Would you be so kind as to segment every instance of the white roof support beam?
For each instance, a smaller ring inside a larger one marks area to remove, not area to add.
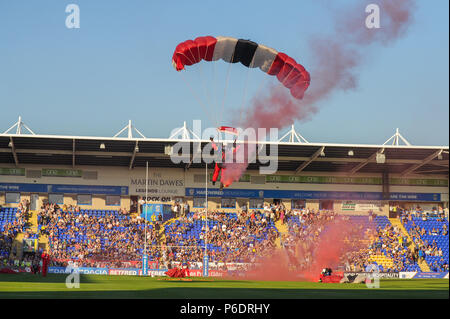
[[[128,123],[128,124],[112,137],[115,138],[116,138],[120,136],[123,132],[127,131],[127,137],[128,139],[132,139],[133,137],[133,130],[139,134],[141,138],[146,138],[137,128],[132,125],[132,121],[130,119]]]
[[[7,134],[11,132],[15,127],[16,129],[16,130],[15,134],[19,135],[23,134],[22,129],[23,128],[25,128],[30,134],[35,135],[36,135],[22,120],[21,116],[19,116],[18,121],[12,126],[6,130],[3,134]]]
[[[15,147],[14,142],[12,137],[10,137],[10,142],[11,152],[12,152],[16,167],[17,165],[18,167],[19,163],[18,158]]]
[[[377,154],[382,153],[380,154],[384,153],[384,147],[373,154],[368,158],[367,159],[356,166],[350,171],[350,175],[352,175],[359,171],[362,168],[371,162],[373,162],[376,158]]]
[[[322,146],[306,161],[301,164],[296,170],[296,174],[297,174],[307,167],[311,162],[312,162],[324,152],[325,146]]]
[[[183,140],[190,141],[191,139],[190,135],[191,136],[192,134],[193,140],[191,141],[196,142],[200,142],[201,140],[201,138],[190,129],[187,126],[186,121],[184,121],[183,124],[183,126],[177,129],[170,135],[169,140],[176,140],[177,138],[177,136],[181,136],[181,140]]]
[[[292,125],[290,130],[277,141],[280,142],[281,142],[287,138],[289,143],[309,143],[303,136],[295,131],[295,129],[294,125]]]
[[[410,146],[412,145],[399,133],[399,129],[397,127],[394,135],[392,136],[387,140],[385,142],[383,145],[387,145],[388,143],[392,142],[391,145],[399,146],[401,140],[405,145]]]
[[[417,164],[414,165],[407,169],[403,172],[401,174],[402,176],[410,174],[415,171],[419,168],[426,164],[430,162],[437,157],[442,154],[443,150],[442,149],[435,152],[424,159],[421,163]]]
[[[136,141],[135,146],[133,150],[132,156],[130,160],[129,169],[130,171],[133,167],[134,161],[135,160],[136,154],[139,150],[138,145],[138,141]]]

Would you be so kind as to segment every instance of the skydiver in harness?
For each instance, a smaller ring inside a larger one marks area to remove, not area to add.
[[[225,152],[223,148],[224,147],[220,147],[221,152],[221,156],[222,160],[218,162],[216,161],[214,161],[215,166],[213,175],[212,179],[212,183],[214,186],[216,182],[220,173],[222,173],[223,166],[225,159]],[[212,148],[217,152],[219,150],[219,146],[218,145],[214,143],[214,138],[210,136],[210,140],[212,144]],[[223,184],[221,182],[221,189],[223,188]]]
[[[221,190],[225,187],[229,187],[229,184],[224,185],[223,180],[224,172],[226,168],[224,164],[225,163],[226,155],[226,151],[223,146],[222,148],[221,146],[221,153],[222,161],[219,163],[215,162],[215,167],[212,180],[214,186],[220,173],[221,179],[220,190]],[[233,156],[235,154],[237,150],[236,143],[236,139],[235,139],[232,145],[232,152]],[[213,149],[217,151],[218,150],[218,146],[213,142],[213,136],[209,139],[211,140]]]

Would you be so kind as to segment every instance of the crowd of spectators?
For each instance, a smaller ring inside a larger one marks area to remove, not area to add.
[[[185,260],[191,262],[198,262],[202,261],[205,242],[208,246],[208,252],[211,260],[221,263],[239,262],[241,263],[252,262],[257,258],[268,254],[270,250],[275,244],[275,240],[278,236],[278,232],[273,225],[273,221],[263,213],[255,211],[235,213],[226,213],[218,211],[209,212],[207,217],[204,211],[190,212],[187,216],[179,218],[181,219],[171,227],[166,227],[165,232],[165,247],[162,258],[162,262],[173,262],[179,260]],[[197,226],[198,232],[194,231]]]
[[[13,250],[13,245],[15,237],[25,229],[28,221],[29,209],[29,202],[24,198],[18,205],[17,209],[14,215],[15,218],[7,221],[1,225],[0,230],[0,258],[2,259],[1,264],[8,265],[14,261],[10,261],[10,257],[15,256],[17,252]],[[0,211],[2,211],[1,207]]]
[[[376,216],[370,213],[364,223],[354,222],[355,218],[347,215],[339,215],[332,211],[317,211],[304,209],[300,211],[288,212],[287,217],[289,229],[289,235],[282,238],[284,245],[291,248],[291,255],[298,254],[302,256],[297,267],[301,269],[307,269],[313,262],[314,254],[315,250],[320,242],[320,238],[323,232],[330,228],[333,223],[340,223],[341,230],[345,233],[344,242],[347,244],[339,246],[342,251],[340,265],[344,270],[357,272],[367,270],[373,263],[371,257],[378,255],[384,256],[393,260],[393,265],[384,269],[382,265],[377,265],[380,271],[393,272],[403,271],[415,265],[417,268],[418,254],[408,248],[408,239],[398,227],[394,227],[389,223],[382,227],[375,222]],[[296,251],[292,248],[295,247]]]
[[[30,273],[32,270],[33,266],[38,267],[42,266],[41,260],[41,256],[40,258],[42,252],[34,252],[32,253],[28,253],[24,254],[20,259],[18,256],[13,256],[10,258],[4,258],[1,263],[0,267],[9,267],[15,269],[24,269],[28,268]]]
[[[424,222],[429,218],[434,218],[432,217],[438,218],[442,220],[447,219],[448,221],[449,215],[449,209],[441,206],[433,207],[430,209],[425,209],[420,206],[404,208],[406,207],[396,206],[390,206],[390,212],[396,214],[399,219],[408,218],[412,221],[412,218],[421,218]]]
[[[204,255],[204,248],[206,243],[211,262],[221,265],[228,263],[253,263],[262,257],[271,255],[278,239],[287,252],[295,269],[305,269],[310,266],[321,237],[334,224],[351,222],[351,217],[326,210],[311,210],[304,208],[287,210],[282,203],[266,204],[258,210],[243,209],[236,213],[227,213],[217,210],[207,213],[203,210],[192,211],[186,203],[179,202],[171,206],[177,221],[171,221],[164,227],[161,220],[146,221],[139,216],[131,214],[125,209],[100,213],[82,209],[78,206],[49,204],[43,205],[38,213],[38,227],[40,234],[48,236],[52,265],[65,266],[69,260],[76,261],[79,266],[94,267],[140,267],[145,248],[151,261],[157,261],[163,267],[181,262],[201,263]],[[345,239],[340,262],[346,271],[364,271],[372,262],[370,257],[380,255],[393,261],[392,267],[381,267],[382,271],[393,272],[404,271],[416,266],[420,261],[427,260],[432,271],[448,271],[448,256],[437,241],[430,240],[429,236],[446,237],[448,246],[448,222],[444,209],[432,212],[399,210],[401,223],[413,225],[408,230],[413,242],[414,249],[410,249],[408,237],[403,234],[401,229],[389,223],[381,227],[375,223],[373,213],[367,217],[368,223],[345,227]],[[6,260],[4,252],[11,252],[12,243],[18,232],[25,232],[25,238],[33,238],[34,234],[26,228],[29,203],[24,201],[18,205],[15,221],[3,226],[0,238],[0,250],[4,263],[16,266],[32,264],[34,259],[28,255],[22,260]],[[426,229],[414,224],[418,218],[423,222],[430,220],[442,222],[444,226]],[[277,221],[287,225],[288,233],[281,236],[274,225]],[[434,257],[430,263],[426,257]]]
[[[190,207],[188,203],[187,202],[177,201],[172,205],[172,211],[174,215],[176,218],[181,217],[185,217],[188,215],[190,211]]]
[[[16,233],[22,232],[25,228],[27,224],[29,216],[29,201],[25,199],[23,199],[18,205],[15,215],[15,219],[11,222],[4,225],[4,231],[8,233],[14,234],[14,236],[18,234]]]
[[[289,233],[281,237],[281,244],[294,255],[294,248],[302,250],[302,257],[296,268],[304,268],[312,262],[314,250],[322,233],[333,220],[348,220],[349,216],[339,216],[334,211],[294,210],[286,210],[282,204],[267,205],[260,211],[242,211],[236,214],[217,211],[209,212],[206,224],[206,213],[202,210],[187,213],[183,203],[174,205],[173,210],[178,217],[177,222],[165,227],[164,239],[159,240],[158,231],[152,222],[149,226],[147,252],[151,261],[157,261],[164,266],[183,261],[199,264],[203,259],[205,241],[208,245],[208,251],[212,262],[227,263],[251,263],[259,258],[270,254],[279,235],[273,223],[279,220],[283,223],[287,222]],[[91,216],[82,213],[79,207],[68,207],[60,208],[56,205],[46,205],[38,215],[42,231],[49,235],[51,246],[51,252],[54,262],[72,259],[85,266],[103,266],[107,263],[118,266],[122,263],[132,262],[139,266],[143,250],[143,230],[144,220],[139,217],[131,217],[125,212],[121,212],[122,219],[113,216]],[[346,236],[354,248],[343,252],[342,263],[348,271],[365,270],[370,263],[370,256],[383,254],[393,260],[393,267],[380,270],[389,272],[405,270],[409,265],[416,265],[422,252],[409,250],[407,239],[398,228],[389,224],[382,228],[363,229],[363,225],[354,225]],[[434,249],[432,245],[427,253],[439,255],[439,249]],[[360,244],[364,240],[365,246]],[[193,231],[198,228],[198,232]]]
[[[328,211],[322,211],[322,212],[306,209],[287,211],[286,218],[288,229],[288,234],[282,235],[281,239],[281,243],[286,250],[287,248],[291,263],[291,267],[297,270],[304,270],[309,268],[313,261],[314,250],[323,231],[328,223],[334,220],[336,216],[334,212]]]
[[[108,264],[116,266],[124,262],[133,262],[142,258],[145,240],[145,220],[138,216],[130,216],[127,211],[122,210],[109,214],[92,214],[82,210],[77,206],[68,206],[60,208],[57,204],[47,204],[41,208],[38,214],[38,220],[41,233],[48,235],[51,259],[54,265],[66,265],[68,260],[76,260],[79,266],[95,266]],[[149,245],[156,245],[158,234],[151,224],[147,221],[147,241]]]
[[[430,227],[431,229],[427,230],[423,227],[415,224],[417,223],[413,220],[408,221],[402,220],[404,223],[408,223],[409,232],[415,245],[415,251],[421,261],[426,260],[429,265],[431,270],[437,272],[449,271],[448,256],[448,223],[444,223],[439,217],[435,220],[442,223],[442,228],[434,227]],[[437,239],[437,238],[445,238],[444,243],[445,246],[439,245]],[[442,250],[446,248],[447,254]]]
[[[389,272],[396,272],[405,271],[411,269],[417,269],[418,257],[417,252],[413,251],[408,248],[408,238],[397,226],[387,225],[383,228],[379,228],[371,234],[370,243],[368,247],[357,252],[355,252],[353,256],[350,253],[350,261],[346,266],[350,265],[350,268],[366,269],[370,263],[370,257],[376,255],[383,255],[391,259],[393,263],[392,266],[388,266],[385,268],[381,265],[377,265],[380,271]]]
[[[340,215],[331,210],[316,210],[302,209],[300,210],[288,211],[286,215],[289,233],[282,237],[282,243],[288,250],[290,258],[293,264],[293,268],[297,270],[307,270],[314,266],[318,254],[326,254],[326,252],[318,252],[318,246],[321,250],[328,249],[330,254],[340,254],[341,260],[337,262],[339,268],[347,266],[345,270],[358,271],[364,269],[372,252],[368,246],[370,242],[370,238],[374,238],[374,229],[370,228],[366,228],[361,224],[354,224],[350,222],[349,216]],[[323,236],[329,231],[330,236]]]

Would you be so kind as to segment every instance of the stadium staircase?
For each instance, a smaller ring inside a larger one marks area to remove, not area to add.
[[[394,264],[392,258],[388,257],[383,254],[378,254],[380,255],[371,255],[368,260],[370,262],[375,262],[379,265],[382,265],[384,269],[393,268]]]
[[[31,211],[31,216],[29,220],[30,224],[31,224],[30,227],[33,233],[35,233],[39,235],[38,238],[38,247],[42,247],[44,251],[45,250],[47,249],[49,240],[48,241],[48,236],[46,235],[39,234],[40,233],[40,229],[38,225],[38,212],[36,211]]]
[[[277,248],[281,249],[282,245],[282,237],[287,236],[288,234],[289,229],[288,228],[287,222],[284,224],[279,220],[275,222],[275,225],[280,235],[277,239],[276,238],[275,244]]]
[[[172,218],[163,223],[162,226],[159,231],[158,238],[158,243],[159,245],[163,245],[166,244],[165,227],[171,224],[176,220],[179,218]]]
[[[165,227],[169,225],[174,222],[178,218],[172,218],[174,219],[170,219],[163,223],[161,228],[160,229],[157,238],[158,245],[165,244],[166,242],[165,231]],[[141,215],[138,213],[133,213],[129,215],[133,218]]]
[[[389,218],[390,221],[393,226],[398,228],[402,233],[405,237],[406,235],[408,239],[408,246],[409,250],[414,251],[415,245],[414,241],[413,241],[408,232],[398,218]],[[429,266],[425,260],[421,261],[417,261],[420,268],[423,272],[429,272],[431,271]]]
[[[21,259],[23,255],[23,240],[25,237],[25,231],[28,229],[32,231],[33,233],[38,234],[38,246],[45,250],[48,246],[48,237],[45,235],[39,235],[39,229],[38,224],[37,215],[38,215],[37,211],[30,211],[27,220],[27,226],[24,231],[17,234],[13,243],[11,252],[15,252],[11,258],[16,259]]]

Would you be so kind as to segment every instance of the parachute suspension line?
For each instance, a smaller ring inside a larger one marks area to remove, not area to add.
[[[201,64],[200,63],[199,70],[199,75],[203,80],[202,82],[204,83],[204,78],[202,74]],[[188,60],[189,60],[189,61],[192,65],[195,64],[190,58],[183,53],[182,55]],[[205,103],[207,107],[208,104],[208,98],[205,98]],[[202,93],[200,89],[199,92],[199,96],[202,96]],[[206,85],[204,85],[205,87],[206,89]],[[194,89],[191,90],[195,91]],[[206,94],[205,95],[206,97]]]
[[[263,77],[258,86],[255,92],[254,97],[258,97],[261,94],[264,87],[267,87],[268,83],[271,81],[272,77]],[[257,140],[261,139],[260,138],[257,134]],[[242,110],[241,117],[243,113],[243,108]],[[240,116],[240,121],[242,120]],[[257,129],[256,127],[255,129]]]
[[[223,115],[225,101],[226,99],[228,85],[229,81],[229,77],[232,63],[229,63],[227,71],[226,82],[225,84],[224,95],[222,103],[220,115],[219,120],[221,120]],[[231,61],[233,61],[234,57],[234,51],[231,58]]]
[[[186,84],[189,89],[191,92],[191,93],[197,101],[204,111],[205,113],[208,117],[211,122],[211,123],[215,123],[214,122],[212,118],[211,115],[208,111],[203,102],[196,94],[195,92],[189,83],[184,77],[185,76],[181,76],[181,77]]]
[[[216,85],[216,76],[215,63],[211,63],[212,67],[212,82],[213,90],[212,94],[213,106],[213,110],[215,118],[215,126],[217,127],[219,126],[218,117],[218,111]]]
[[[191,92],[191,93],[203,109],[207,115],[212,124],[213,122],[211,114],[208,112],[207,104],[206,107],[205,108],[205,103],[197,96],[194,89],[190,86],[189,81],[182,76],[183,80],[187,85]],[[182,54],[186,59],[190,61],[191,64],[195,64],[194,63],[189,57],[184,54]],[[207,103],[208,105],[208,101],[206,101],[206,105]]]
[[[245,103],[245,101],[247,93],[248,83],[249,73],[252,68],[253,68],[254,61],[252,58],[252,61],[250,65],[247,69],[246,79],[244,85],[243,95],[240,109],[239,114],[239,122],[238,122],[240,126],[243,125],[242,120],[242,115]]]
[[[205,97],[206,107],[210,106],[211,107],[212,105],[208,91],[206,83],[206,76],[203,75],[202,67],[202,63],[199,63],[199,75],[201,79],[200,81],[201,81],[203,86],[203,93]],[[201,91],[202,91],[202,90],[198,90]]]
[[[215,83],[215,63],[211,63],[212,67],[212,85],[213,89],[209,91],[209,92],[211,96],[207,96],[210,97],[211,105],[213,112],[213,116],[215,120],[215,124],[216,128],[219,124],[218,125],[217,110],[216,92]],[[206,48],[205,56],[209,55],[208,54],[209,47]],[[206,89],[206,84],[204,81],[205,89],[208,93],[207,87]],[[200,49],[198,49],[199,51],[199,56],[200,54]],[[205,76],[205,80],[206,82],[206,78]]]
[[[261,92],[263,88],[263,86],[266,86],[272,78],[273,77],[263,77],[263,78],[260,82],[260,84],[259,84],[257,89],[256,92],[255,96],[258,97]]]

